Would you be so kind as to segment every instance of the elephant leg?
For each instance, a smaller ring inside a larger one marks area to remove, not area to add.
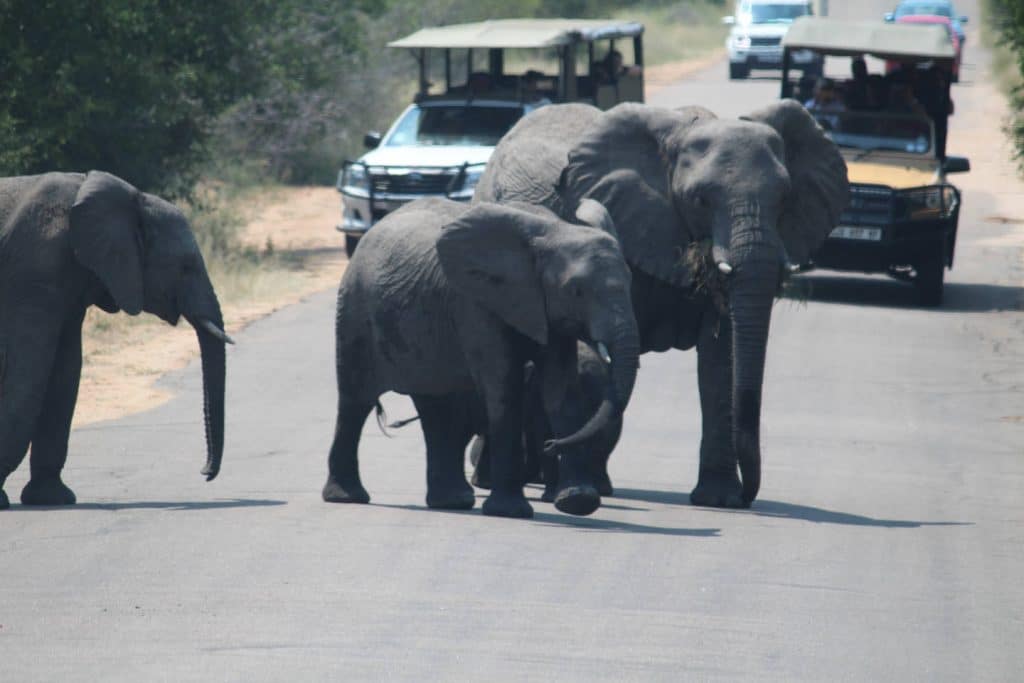
[[[16,308],[0,319],[0,510],[9,507],[9,499],[3,491],[3,486],[8,476],[18,468],[27,453],[46,395],[59,333],[59,320],[52,320],[54,313],[39,309],[23,310]]]
[[[623,424],[621,416],[610,423],[608,430],[598,440],[598,447],[600,456],[595,462],[597,469],[595,477],[595,482],[599,493],[602,497],[614,495],[614,488],[608,472],[608,465],[610,457],[620,438]]]
[[[563,447],[557,455],[551,456],[557,465],[552,464],[556,483],[552,502],[560,511],[575,515],[590,515],[600,506],[600,495],[597,489],[595,478],[596,470],[593,460],[594,439],[585,443]],[[571,434],[587,421],[588,417],[582,409],[582,401],[569,398],[559,411],[549,416],[550,423],[554,434]],[[545,496],[549,496],[549,491],[545,490]]]
[[[491,463],[491,492],[481,508],[485,515],[521,518],[533,517],[533,510],[523,492],[524,453],[522,447],[523,419],[523,386],[522,363],[502,361],[498,366],[475,374],[481,394],[485,399],[488,426],[486,444]],[[503,358],[511,358],[512,354],[502,354],[500,349],[495,355]]]
[[[732,379],[731,324],[728,317],[710,313],[703,316],[697,344],[699,390],[702,415],[702,432],[698,483],[690,493],[691,504],[702,506],[734,508],[745,507],[742,497],[742,486],[738,473],[738,463],[732,441]]]
[[[70,505],[76,502],[75,493],[61,480],[61,473],[66,461],[71,425],[78,394],[82,362],[81,329],[84,311],[67,321],[61,334],[41,411],[33,433],[30,460],[31,477],[21,493],[21,502],[26,505]]]
[[[464,466],[464,451],[471,432],[465,406],[457,397],[441,396],[412,395],[419,416],[426,443],[427,475],[427,504],[430,508],[469,510],[475,505],[475,493],[466,480]]]
[[[322,492],[323,500],[327,502],[344,503],[369,503],[370,497],[361,482],[358,465],[358,447],[363,425],[374,406],[374,402],[354,401],[343,395],[339,397],[338,412],[334,437],[328,460],[329,475]]]

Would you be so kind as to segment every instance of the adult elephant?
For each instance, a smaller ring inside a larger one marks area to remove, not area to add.
[[[499,143],[478,186],[474,201],[538,203],[567,216],[584,197],[604,203],[617,226],[623,253],[633,272],[632,297],[644,352],[697,347],[699,388],[703,421],[698,483],[690,495],[693,504],[720,507],[749,507],[760,487],[760,413],[764,364],[772,304],[788,264],[804,262],[835,225],[848,197],[847,169],[837,149],[799,103],[784,99],[738,120],[721,120],[702,106],[673,110],[638,104],[623,104],[605,112],[584,104],[547,106],[523,118]]]
[[[7,476],[17,468],[31,443],[31,476],[20,497],[25,505],[73,505],[76,494],[61,481],[81,370],[81,328],[86,309],[95,304],[107,312],[151,313],[173,325],[183,316],[196,328],[202,356],[207,462],[202,471],[210,481],[219,473],[223,448],[225,370],[224,333],[220,308],[198,247],[185,217],[175,206],[110,174],[94,171],[87,174],[60,173],[0,179],[0,509],[10,503],[2,488]]]

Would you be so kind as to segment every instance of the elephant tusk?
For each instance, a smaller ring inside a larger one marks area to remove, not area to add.
[[[780,244],[782,259],[782,267],[790,274],[794,274],[800,272],[801,268],[800,264],[794,264],[790,259],[784,244]]]
[[[718,263],[718,268],[721,273],[725,275],[730,275],[733,270],[732,266],[728,263],[724,261]]]
[[[199,322],[200,326],[216,338],[224,343],[233,345],[235,344],[234,340],[215,324],[211,321],[207,319],[201,319]]]
[[[601,342],[597,342],[596,347],[598,353],[601,358],[605,364],[611,364],[611,358],[608,350],[605,344]]]

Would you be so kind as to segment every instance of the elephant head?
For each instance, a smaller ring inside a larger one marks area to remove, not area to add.
[[[732,439],[743,477],[744,501],[753,501],[760,484],[759,425],[762,381],[771,307],[786,265],[804,262],[835,225],[849,195],[845,165],[835,146],[798,102],[784,99],[739,120],[722,120],[700,107],[672,110],[623,103],[596,119],[570,152],[559,181],[559,193],[566,206],[590,196],[604,204],[619,227],[622,250],[630,265],[661,281],[686,289],[701,285],[695,265],[713,259],[732,328]]]
[[[105,291],[97,304],[110,312],[122,310],[132,316],[146,310],[174,326],[183,315],[195,329],[199,340],[203,372],[204,412],[208,461],[202,471],[210,481],[218,475],[222,457],[224,432],[225,344],[232,342],[224,332],[220,307],[200,251],[185,217],[175,206],[155,196],[142,193],[126,182],[110,174],[92,170],[80,186],[70,214],[70,238],[76,259],[96,276]]]
[[[614,230],[609,214],[597,201],[585,200],[576,215],[583,226],[572,226],[540,207],[478,203],[445,227],[436,245],[441,265],[452,285],[525,336],[544,346],[552,336],[584,340],[603,350],[610,367],[606,397],[590,420],[577,432],[549,444],[551,448],[574,444],[601,430],[608,421],[621,414],[629,400],[638,370],[639,338],[630,297],[630,271],[612,234]],[[572,354],[572,367],[560,370],[575,372],[575,353]]]

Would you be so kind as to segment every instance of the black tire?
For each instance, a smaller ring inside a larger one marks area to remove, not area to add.
[[[346,252],[349,258],[353,256],[355,252],[360,239],[361,238],[357,236],[347,235],[345,237],[345,244]]]
[[[746,79],[749,74],[749,68],[747,64],[729,62],[729,79]]]
[[[938,307],[943,303],[944,276],[946,264],[946,249],[944,240],[932,245],[915,269],[917,273],[915,280],[915,285],[917,289],[919,303],[926,307]]]

